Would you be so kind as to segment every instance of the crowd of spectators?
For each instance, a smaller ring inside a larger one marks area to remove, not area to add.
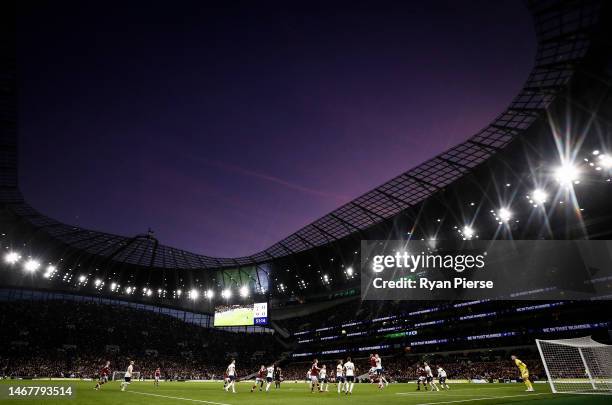
[[[124,371],[129,361],[133,359],[136,363],[135,370],[140,372],[142,377],[152,375],[156,367],[160,367],[167,378],[208,379],[222,375],[231,358],[235,358],[244,372],[257,368],[261,362],[260,355],[265,353],[268,358],[278,356],[276,348],[278,344],[273,335],[230,332],[191,324],[170,316],[127,307],[93,303],[79,303],[58,301],[32,302],[21,302],[4,303],[0,317],[0,376],[95,377],[105,361],[110,360],[113,371]]]

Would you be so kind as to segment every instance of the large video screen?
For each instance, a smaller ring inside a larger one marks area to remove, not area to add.
[[[215,307],[214,324],[215,327],[230,326],[243,326],[264,325],[268,325],[268,318],[267,303],[262,303],[247,304],[233,305],[223,305]]]

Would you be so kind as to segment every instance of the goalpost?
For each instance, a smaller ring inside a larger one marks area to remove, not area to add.
[[[125,371],[114,371],[112,375],[112,380],[114,381],[119,380],[123,381],[125,375]],[[140,372],[136,371],[137,372],[132,372],[132,381],[138,381],[140,378]]]
[[[607,345],[594,341],[591,336],[578,338],[553,340],[536,340],[537,345],[550,386],[553,393],[612,394],[612,345]]]

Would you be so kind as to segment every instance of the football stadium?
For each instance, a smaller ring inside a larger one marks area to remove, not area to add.
[[[46,162],[24,162],[21,133],[28,126],[19,110],[26,101],[19,93],[20,57],[15,2],[2,16],[0,47],[0,309],[0,402],[26,404],[165,404],[331,404],[340,401],[418,405],[477,403],[608,404],[612,398],[612,55],[612,2],[592,0],[528,0],[517,5],[526,9],[535,34],[534,59],[520,89],[491,122],[480,122],[482,129],[420,161],[403,161],[404,171],[253,254],[219,257],[164,244],[164,235],[150,230],[126,235],[81,226],[46,214],[46,206],[31,206],[22,184],[22,168],[27,164],[46,172]],[[81,170],[77,163],[72,168],[76,177]],[[107,219],[120,213],[105,212]]]

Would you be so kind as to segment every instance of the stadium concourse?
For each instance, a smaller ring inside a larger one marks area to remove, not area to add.
[[[0,25],[5,31],[0,37],[0,167],[0,260],[0,388],[3,394],[18,382],[23,386],[61,385],[74,388],[80,404],[142,403],[157,404],[190,402],[221,405],[283,403],[330,402],[347,395],[345,384],[336,392],[337,362],[352,359],[351,374],[346,366],[341,373],[355,380],[351,402],[417,404],[563,402],[609,403],[609,396],[553,395],[547,381],[552,378],[588,384],[588,390],[610,393],[609,357],[575,363],[552,375],[543,365],[535,343],[536,339],[555,340],[589,335],[603,344],[611,343],[612,289],[609,279],[597,280],[603,292],[586,300],[538,300],[541,289],[515,291],[524,300],[366,301],[361,299],[360,250],[361,240],[501,240],[610,239],[612,235],[612,102],[611,1],[528,1],[539,45],[532,72],[508,108],[470,139],[386,182],[261,252],[246,257],[215,258],[163,245],[152,232],[126,237],[73,226],[49,218],[30,205],[19,190],[16,55],[12,21]],[[214,327],[215,308],[231,311],[235,304],[243,310],[253,308],[250,325]],[[250,391],[260,366],[280,368],[281,384],[266,394]],[[325,364],[330,391],[320,393],[310,387]],[[125,392],[112,380],[94,391],[95,379],[101,382],[114,375],[130,383]],[[446,374],[451,389],[431,392],[433,376],[436,382]],[[526,392],[521,380],[534,383],[535,392]],[[151,381],[159,367],[162,381],[158,386]],[[381,384],[380,372],[391,384]],[[23,398],[23,404],[38,402]]]

